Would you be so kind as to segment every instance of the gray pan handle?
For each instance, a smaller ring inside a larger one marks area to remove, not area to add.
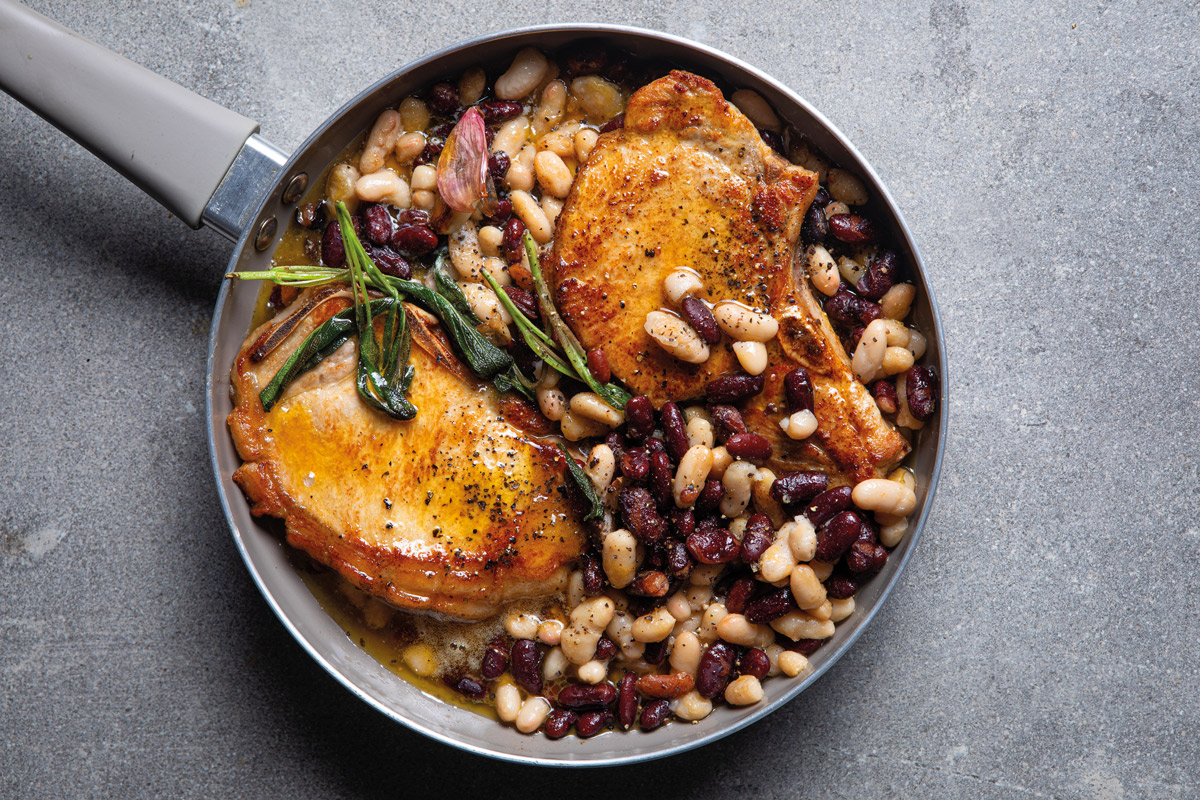
[[[206,99],[76,34],[13,0],[0,0],[0,87],[91,151],[194,228],[206,222],[233,239],[247,223],[249,199],[256,200],[287,157],[255,134],[259,124]],[[221,186],[224,204],[205,210]]]

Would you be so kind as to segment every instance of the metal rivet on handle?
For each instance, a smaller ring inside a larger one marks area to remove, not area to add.
[[[261,252],[267,249],[272,242],[277,229],[277,219],[273,216],[263,222],[259,228],[254,242],[256,250]]]
[[[308,178],[307,173],[301,172],[292,177],[284,191],[281,199],[284,204],[291,204],[298,201],[307,187]]]

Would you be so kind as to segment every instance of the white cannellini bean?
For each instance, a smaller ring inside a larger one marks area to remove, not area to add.
[[[772,527],[776,529],[784,524],[785,517],[782,506],[769,495],[776,478],[775,472],[765,467],[759,467],[752,482],[752,501],[756,510],[767,515],[771,521]]]
[[[460,104],[464,106],[472,105],[481,99],[486,88],[486,74],[481,67],[471,67],[465,71],[460,78],[457,86]]]
[[[852,285],[857,284],[858,280],[866,273],[866,267],[862,264],[848,256],[843,256],[838,259],[838,268],[842,278]]]
[[[601,631],[596,631],[580,625],[573,624],[565,627],[561,635],[559,648],[565,657],[570,663],[578,665],[586,663],[594,658],[597,644],[601,635]]]
[[[794,641],[801,639],[823,639],[832,636],[835,631],[834,623],[828,620],[818,620],[803,611],[793,611],[771,622],[770,626],[776,631]]]
[[[874,320],[866,328],[861,337],[852,357],[852,368],[859,380],[865,384],[874,379],[880,371],[887,346],[886,341],[887,336],[886,327],[882,320]]]
[[[553,238],[553,230],[544,212],[534,198],[527,191],[515,190],[510,195],[514,213],[520,218],[536,242],[540,244],[548,243]]]
[[[777,541],[768,547],[759,560],[759,574],[764,581],[773,584],[787,579],[796,565],[791,552],[784,542]]]
[[[581,392],[576,394],[571,398],[570,405],[571,412],[591,420],[602,423],[611,428],[617,427],[624,423],[624,413],[607,404],[599,395],[591,392]]]
[[[832,216],[849,213],[850,209],[846,204],[839,201],[833,201],[826,205],[824,211],[827,217]]]
[[[671,703],[671,709],[676,717],[685,721],[700,721],[710,715],[713,709],[713,703],[701,695],[696,690],[692,690]]]
[[[811,609],[819,606],[827,600],[826,588],[817,578],[811,567],[806,564],[798,564],[793,569],[790,576],[790,589],[798,607],[803,610]]]
[[[712,465],[712,450],[701,443],[689,448],[681,459],[674,478],[673,491],[676,507],[687,508],[693,504],[702,490]]]
[[[597,632],[603,632],[611,621],[615,612],[615,605],[611,598],[601,595],[579,603],[571,611],[570,617],[572,625],[580,625]]]
[[[505,177],[505,182],[511,190],[529,192],[535,187],[535,177],[531,159],[528,165],[523,158],[519,157],[512,159],[510,167]],[[525,149],[530,149],[527,145]]]
[[[715,641],[717,637],[717,627],[722,619],[728,614],[725,604],[713,602],[709,604],[703,613],[700,626],[695,632],[700,641],[707,643]]]
[[[732,344],[732,348],[740,364],[747,373],[756,376],[765,371],[768,365],[768,352],[765,344],[758,341],[740,341]]]
[[[532,128],[535,137],[539,137],[554,128],[562,118],[567,103],[567,86],[562,80],[555,80],[546,84],[542,91],[538,105],[533,114]]]
[[[401,122],[400,114],[393,110],[385,110],[377,119],[367,137],[359,164],[360,171],[365,174],[376,173],[384,167],[386,156],[394,147],[400,132]]]
[[[332,203],[343,202],[352,213],[358,208],[359,200],[355,192],[355,188],[361,174],[357,168],[349,164],[340,164],[332,169],[326,184],[326,196]]]
[[[733,463],[733,458],[729,453],[726,447],[723,445],[713,449],[713,464],[710,470],[710,477],[718,479],[723,478],[724,474],[729,466]]]
[[[542,670],[543,676],[546,681],[551,682],[560,679],[565,675],[570,663],[560,647],[553,647],[547,652],[542,664]]]
[[[718,324],[724,332],[735,340],[744,341],[767,342],[778,334],[778,322],[769,314],[754,310],[739,302],[726,300],[718,303],[711,309]]]
[[[491,225],[486,225],[479,228],[477,234],[478,241],[481,253],[487,257],[501,257],[500,249],[503,243],[503,231],[498,227]]]
[[[585,596],[585,589],[582,570],[575,570],[569,575],[567,591],[567,606],[573,609],[577,607],[583,600]]]
[[[401,164],[408,164],[413,162],[424,150],[426,146],[426,138],[423,132],[406,132],[397,137],[393,152],[395,159]]]
[[[571,84],[571,92],[592,123],[607,122],[620,112],[623,100],[619,87],[597,75],[590,75],[574,79]]]
[[[837,623],[847,618],[853,614],[855,607],[855,602],[854,597],[840,599],[834,599],[830,600],[831,607],[829,617],[830,621]]]
[[[898,521],[887,525],[880,526],[879,541],[884,547],[891,548],[896,546],[902,539],[908,528],[908,523],[907,518],[902,518]]]
[[[514,722],[517,718],[520,711],[522,702],[519,690],[515,684],[506,683],[497,688],[495,700],[497,715],[504,722]]]
[[[561,634],[565,627],[562,621],[553,619],[549,619],[542,622],[539,626],[537,632],[537,639],[546,644],[552,646],[558,645],[561,639]]]
[[[569,192],[573,181],[573,176],[561,157],[553,152],[546,150],[537,153],[535,159],[535,170],[538,182],[542,186],[543,190],[558,198],[565,198]]]
[[[914,357],[912,353],[907,347],[897,346],[888,346],[884,353],[880,368],[883,375],[889,376],[908,371],[914,365]]]
[[[564,201],[548,194],[541,198],[540,205],[551,227],[555,225],[558,217],[564,205]]]
[[[436,194],[428,190],[416,190],[412,192],[412,207],[420,210],[431,211],[436,203]]]
[[[411,184],[413,190],[419,190],[436,191],[437,177],[436,167],[430,164],[426,164],[415,167],[412,173]]]
[[[524,116],[519,116],[502,123],[494,138],[490,149],[491,153],[503,152],[512,159],[516,157],[527,143],[530,127],[528,119]]]
[[[585,163],[598,140],[599,132],[590,128],[580,128],[573,137],[573,141],[576,157],[580,164]]]
[[[505,342],[512,338],[507,327],[512,321],[507,311],[501,304],[497,296],[490,287],[479,283],[459,282],[459,288],[463,293],[475,316],[489,329],[501,335]]]
[[[764,649],[769,660],[770,666],[768,673],[769,678],[781,674],[780,661],[780,657],[785,651],[781,645],[773,644]]]
[[[545,698],[540,696],[530,698],[523,703],[517,716],[515,722],[516,727],[520,732],[530,734],[535,732],[540,728],[551,711],[551,705]]]
[[[757,468],[754,464],[744,461],[736,461],[727,468],[722,478],[725,493],[721,501],[720,507],[721,513],[730,518],[738,517],[744,512],[750,501],[752,490],[752,484]]]
[[[710,354],[709,348],[694,330],[680,317],[661,311],[652,311],[647,314],[644,328],[647,334],[664,350],[676,358],[687,363],[697,364],[706,361]]]
[[[536,392],[539,408],[545,417],[553,421],[560,421],[566,413],[567,404],[565,396],[562,391],[556,388],[547,388],[539,387]]]
[[[678,306],[685,297],[700,294],[705,290],[699,275],[696,271],[689,268],[676,268],[664,280],[664,291],[672,304]]]
[[[886,332],[886,340],[889,347],[893,346],[908,347],[911,341],[912,332],[902,322],[886,318],[882,318]]]
[[[546,151],[554,153],[565,161],[575,158],[576,154],[575,150],[574,137],[579,128],[578,123],[566,123],[539,137],[536,142],[536,148],[539,152]]]
[[[744,615],[737,613],[729,613],[721,619],[716,628],[717,635],[720,639],[733,644],[749,647],[757,646],[758,642],[764,638],[766,626],[749,622]]]
[[[798,562],[810,562],[815,555],[817,541],[815,529],[810,520],[801,513],[779,530],[777,538],[786,541],[793,558]]]
[[[671,648],[669,660],[671,668],[677,672],[683,672],[694,676],[697,672],[703,648],[699,639],[694,632],[683,632],[676,636]]]
[[[832,609],[832,602],[827,598],[823,603],[818,606],[803,610],[813,618],[819,621],[825,621],[830,620]]]
[[[836,294],[841,282],[841,276],[838,269],[837,263],[827,249],[820,245],[810,245],[806,251],[807,271],[814,286],[823,294],[827,296],[832,296]]]
[[[504,626],[507,633],[515,639],[535,639],[541,621],[537,616],[526,613],[511,613],[505,618]]]
[[[689,576],[689,584],[702,587],[711,587],[715,582],[724,568],[723,564],[702,565],[695,566]]]
[[[604,435],[610,429],[605,424],[568,410],[563,415],[559,421],[562,435],[570,441],[575,442],[584,439]]]
[[[910,350],[913,354],[914,360],[920,359],[926,351],[927,345],[926,337],[918,331],[914,329],[910,329],[910,340],[908,346]]]
[[[632,533],[624,529],[611,531],[604,539],[602,550],[602,566],[610,584],[615,588],[620,589],[624,588],[632,582],[638,567],[636,552],[637,542]]]
[[[724,696],[726,701],[735,706],[751,705],[762,700],[764,696],[764,691],[758,678],[752,675],[742,675],[730,683],[725,689]]]
[[[789,151],[789,158],[792,162],[818,174],[820,182],[825,182],[829,166],[828,162],[815,150],[810,147],[805,142],[801,141],[794,144]]]
[[[836,168],[831,168],[828,172],[826,188],[833,199],[851,206],[858,206],[865,205],[869,200],[866,188],[857,177],[846,171]]]
[[[535,48],[527,47],[519,51],[507,71],[495,81],[495,93],[497,98],[503,100],[519,100],[524,98],[540,85],[546,75],[549,66],[546,57]]]
[[[668,610],[677,621],[687,620],[692,614],[692,609],[685,592],[681,591],[677,591],[669,597],[666,606]]]
[[[902,283],[897,283],[890,288],[879,301],[882,314],[886,319],[903,320],[908,314],[915,296],[916,290],[914,284]]]
[[[416,643],[405,648],[402,653],[402,660],[415,674],[421,677],[428,677],[434,674],[437,668],[437,659],[433,650],[428,644]]]
[[[757,92],[747,89],[741,89],[734,92],[729,99],[756,127],[778,133],[782,131],[782,123],[768,102]]]
[[[401,119],[401,123],[405,131],[423,131],[428,127],[430,120],[430,112],[425,102],[419,98],[410,96],[405,98],[401,103],[398,110]]]
[[[830,562],[823,562],[812,560],[807,563],[813,570],[818,579],[824,582],[832,573],[834,564]]]
[[[861,509],[899,516],[908,516],[916,507],[916,497],[913,490],[901,482],[884,479],[868,479],[857,484],[852,491],[852,502]]]
[[[675,621],[668,610],[664,607],[659,607],[653,611],[634,620],[632,628],[632,634],[635,641],[646,643],[660,642],[669,636],[675,625]]]
[[[686,433],[688,438],[689,446],[702,445],[711,449],[715,442],[712,424],[710,420],[702,416],[697,416],[688,420],[686,427]]]
[[[813,412],[806,409],[802,409],[785,418],[780,421],[780,426],[789,438],[795,440],[802,440],[812,435],[818,429],[818,421]]]
[[[808,668],[808,660],[803,654],[793,651],[785,650],[779,654],[779,667],[782,672],[789,677],[795,677]]]
[[[606,664],[600,661],[592,660],[578,667],[577,674],[580,680],[588,684],[594,685],[599,683],[607,677],[608,670]]]
[[[592,481],[598,493],[603,493],[611,483],[615,472],[615,456],[611,448],[606,444],[601,443],[593,447],[584,466],[584,471]]]

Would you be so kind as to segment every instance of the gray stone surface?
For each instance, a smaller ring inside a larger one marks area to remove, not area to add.
[[[206,331],[229,246],[209,231],[192,232],[15,102],[0,96],[0,601],[0,797],[288,797],[544,795],[738,797],[1188,798],[1200,795],[1198,724],[1200,605],[1200,340],[1197,237],[1200,14],[1195,3],[778,3],[749,7],[705,0],[654,5],[555,0],[525,9],[456,2],[367,3],[206,0],[107,3],[54,0],[38,9],[208,97],[261,120],[270,139],[291,148],[352,93],[403,62],[461,38],[515,24],[569,20],[617,21],[689,35],[761,66],[798,90],[848,133],[891,186],[923,248],[945,318],[953,404],[943,483],[919,553],[870,631],[810,692],[764,722],[705,749],[664,762],[588,773],[538,772],[464,755],[411,733],[356,701],[303,653],[260,600],[226,532],[209,471],[202,417]]]

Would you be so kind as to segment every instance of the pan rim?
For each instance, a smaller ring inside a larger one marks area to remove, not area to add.
[[[900,561],[860,623],[817,668],[779,697],[736,720],[695,739],[673,745],[664,737],[662,746],[647,738],[640,753],[586,760],[553,758],[492,749],[466,742],[407,716],[371,695],[346,675],[299,630],[265,581],[246,544],[235,519],[219,462],[214,414],[215,359],[221,320],[232,282],[223,280],[210,327],[205,386],[205,411],[210,461],[221,507],[241,557],[267,604],[303,649],[346,689],[391,719],[440,742],[473,754],[520,764],[561,767],[601,767],[646,762],[686,752],[722,739],[760,720],[792,701],[825,673],[856,643],[890,596],[918,544],[933,505],[943,463],[949,414],[949,395],[946,350],[939,307],[920,250],[899,207],[875,170],[843,132],[797,93],[768,74],[727,53],[683,37],[637,27],[608,24],[565,23],[521,27],[488,34],[449,45],[401,67],[368,86],[336,110],[291,154],[277,175],[276,183],[266,187],[251,219],[257,220],[278,186],[289,176],[295,164],[320,138],[328,128],[386,84],[407,73],[459,51],[502,40],[545,33],[578,33],[599,38],[614,34],[668,42],[756,77],[806,112],[848,151],[859,170],[866,174],[895,221],[912,254],[915,270],[928,304],[937,347],[940,387],[937,446],[925,498]],[[251,224],[238,239],[228,264],[232,272],[257,226]]]

